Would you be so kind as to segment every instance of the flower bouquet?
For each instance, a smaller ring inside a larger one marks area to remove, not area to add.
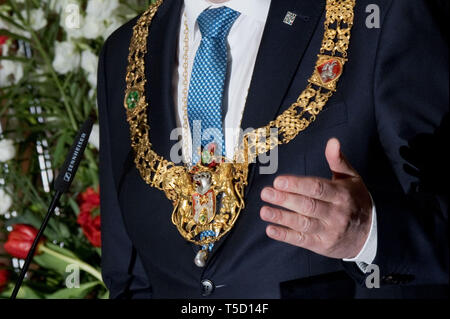
[[[0,298],[9,298],[21,267],[48,207],[52,196],[52,183],[77,132],[78,128],[88,115],[96,111],[96,88],[98,56],[105,39],[121,25],[145,9],[151,1],[133,0],[14,0],[0,1]],[[60,206],[51,220],[37,249],[30,269],[17,298],[108,298],[108,293],[101,278],[100,265],[101,261],[100,204],[98,180],[98,125],[94,125],[93,133],[83,161],[71,189],[71,193],[63,197]]]

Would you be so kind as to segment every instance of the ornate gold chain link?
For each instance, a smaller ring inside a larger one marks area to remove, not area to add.
[[[186,14],[184,16],[184,27],[183,34],[184,32],[183,51],[183,89],[182,94],[183,116],[183,125],[182,130],[189,131],[188,110],[188,101],[189,73],[188,68],[189,70],[189,31]],[[186,162],[189,163],[191,162],[191,157],[188,153],[189,148],[188,145],[188,134],[183,135],[183,152]]]

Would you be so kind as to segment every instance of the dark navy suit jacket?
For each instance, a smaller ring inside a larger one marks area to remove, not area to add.
[[[149,187],[140,176],[134,164],[123,102],[128,51],[135,19],[120,28],[106,42],[100,59],[98,95],[101,131],[101,179],[102,259],[104,280],[114,298],[201,298],[201,282],[207,278],[216,286],[209,298],[255,298],[412,297],[435,296],[447,293],[449,260],[447,227],[448,213],[447,188],[437,187],[439,179],[424,176],[424,170],[443,174],[443,170],[429,170],[443,161],[438,152],[449,143],[430,148],[431,142],[416,143],[416,139],[434,142],[448,107],[448,49],[445,39],[435,24],[426,1],[386,0],[357,0],[355,20],[347,63],[337,91],[313,125],[290,143],[279,148],[279,167],[276,175],[259,174],[259,163],[252,165],[245,199],[247,204],[232,231],[216,246],[204,269],[194,266],[195,247],[182,238],[171,221],[172,204],[161,191]],[[378,227],[378,248],[374,264],[379,266],[381,273],[381,289],[367,289],[364,284],[365,277],[355,264],[320,256],[307,250],[271,240],[265,234],[266,223],[259,218],[261,189],[272,183],[277,174],[286,174],[331,177],[324,153],[326,142],[330,137],[338,137],[342,144],[344,153],[363,178],[376,203]],[[323,35],[325,0],[273,0],[271,6],[253,76],[243,119],[243,128],[263,126],[287,108],[307,85],[307,80],[313,71]],[[149,118],[151,140],[156,151],[167,158],[175,141],[169,141],[170,132],[176,125],[172,81],[182,5],[182,0],[165,0],[151,27],[146,60],[148,84],[146,94],[150,101]],[[379,5],[381,16],[381,28],[366,28],[366,6],[373,3]],[[292,26],[282,23],[287,11],[297,13],[297,19]],[[425,160],[432,165],[420,165]]]

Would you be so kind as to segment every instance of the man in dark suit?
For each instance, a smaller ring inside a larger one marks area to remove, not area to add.
[[[134,164],[126,113],[123,107],[128,50],[135,19],[123,26],[107,40],[102,53],[99,70],[99,105],[101,132],[101,188],[103,276],[113,298],[256,298],[419,297],[442,296],[448,294],[448,200],[442,189],[425,188],[417,174],[411,174],[401,150],[420,134],[431,134],[436,130],[448,109],[448,50],[444,37],[437,28],[425,1],[380,0],[357,2],[347,62],[335,93],[315,122],[288,144],[278,147],[277,170],[275,174],[261,174],[262,162],[250,165],[249,183],[245,193],[246,206],[232,230],[214,246],[204,268],[199,268],[191,261],[198,248],[183,239],[171,222],[172,205],[162,192],[147,185]],[[230,62],[222,99],[225,125],[239,126],[239,104],[243,107],[242,128],[264,126],[287,108],[305,87],[315,64],[323,36],[325,1],[309,0],[257,1],[213,1],[202,8],[190,1],[165,0],[159,9],[150,28],[146,61],[148,113],[152,147],[158,153],[169,159],[175,141],[170,140],[171,132],[182,118],[180,108],[183,26],[191,27],[193,46],[201,47],[196,19],[203,11],[228,5],[238,17],[228,36]],[[377,282],[372,264],[380,271],[380,288],[368,288],[366,276]],[[248,84],[248,97],[238,90]],[[198,61],[192,60],[188,63],[194,71]],[[262,10],[248,10],[252,3]],[[190,90],[198,89],[191,83]]]

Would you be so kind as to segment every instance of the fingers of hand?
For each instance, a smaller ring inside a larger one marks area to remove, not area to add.
[[[330,168],[334,173],[346,175],[355,177],[359,175],[357,173],[354,169],[350,164],[344,155],[341,150],[341,145],[338,139],[333,138],[328,141],[325,152],[325,155]]]
[[[325,202],[301,195],[286,192],[277,190],[273,188],[267,187],[262,191],[261,196],[262,200],[275,205],[279,206],[306,216],[321,219],[325,219],[327,216],[330,209],[331,204]]]
[[[315,249],[316,244],[315,236],[299,232],[285,227],[275,226],[272,225],[267,227],[266,234],[271,238],[275,240],[283,242],[296,246],[312,250]]]
[[[264,206],[261,210],[261,218],[266,221],[280,225],[285,226],[296,231],[306,233],[315,233],[322,232],[324,228],[323,224],[317,219],[308,217],[295,212],[292,212],[270,207]]]
[[[275,179],[274,184],[275,189],[282,191],[288,192],[305,196],[320,200],[327,202],[334,202],[338,200],[338,189],[336,185],[330,180],[325,179],[321,178],[311,177],[283,176],[280,176]]]

